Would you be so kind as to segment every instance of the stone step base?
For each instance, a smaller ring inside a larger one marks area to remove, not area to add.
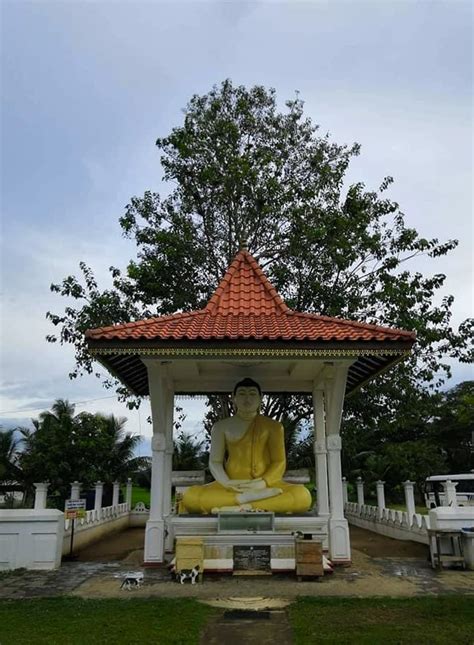
[[[289,516],[275,517],[275,530],[271,532],[249,532],[217,533],[217,518],[210,516],[181,516],[167,517],[168,539],[172,545],[175,537],[195,536],[203,539],[204,551],[204,569],[208,571],[233,572],[233,556],[234,546],[270,546],[271,560],[270,566],[273,572],[295,570],[295,537],[291,534],[297,531],[302,533],[311,534],[313,538],[322,542],[324,551],[328,550],[328,518],[313,516]]]

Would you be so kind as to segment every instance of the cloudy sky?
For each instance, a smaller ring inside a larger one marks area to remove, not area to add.
[[[205,93],[226,78],[243,85],[262,84],[276,89],[281,105],[298,90],[308,115],[339,143],[361,142],[362,153],[349,170],[349,181],[361,180],[375,190],[387,173],[396,179],[389,195],[399,202],[408,222],[425,237],[458,238],[461,245],[446,258],[417,264],[425,272],[447,273],[444,292],[455,295],[454,322],[458,323],[473,312],[472,140],[472,11],[470,1],[271,1],[261,2],[221,1],[42,1],[2,0],[2,202],[1,277],[2,298],[0,423],[25,423],[60,397],[77,403],[76,409],[128,415],[128,430],[150,436],[146,405],[140,413],[127,411],[92,377],[71,381],[67,378],[74,361],[71,349],[44,341],[53,328],[45,319],[47,309],[60,313],[66,302],[49,291],[49,284],[77,272],[80,259],[92,266],[102,287],[109,285],[108,266],[124,267],[136,252],[132,243],[121,238],[118,220],[130,198],[149,189],[160,191],[162,174],[154,141],[182,122],[182,109],[194,93]],[[188,406],[187,430],[199,432],[200,405]],[[472,376],[467,367],[454,364],[453,384]]]

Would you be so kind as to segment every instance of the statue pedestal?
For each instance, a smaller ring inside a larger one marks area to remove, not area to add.
[[[167,529],[175,537],[193,536],[202,538],[204,546],[204,571],[225,572],[234,572],[234,547],[270,547],[270,568],[272,572],[294,571],[295,567],[295,541],[294,532],[311,533],[315,539],[323,543],[323,548],[326,552],[328,548],[328,518],[310,515],[274,515],[274,531],[251,532],[242,530],[218,532],[218,516],[188,515],[172,516],[167,519]]]
[[[163,564],[163,559],[162,555],[164,550],[165,520],[148,520],[146,524],[145,533],[144,564],[150,566]]]

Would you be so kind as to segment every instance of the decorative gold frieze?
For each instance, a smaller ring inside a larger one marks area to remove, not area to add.
[[[193,357],[266,357],[290,358],[294,357],[301,358],[326,357],[371,356],[410,356],[410,349],[364,349],[360,348],[348,349],[300,349],[264,348],[260,349],[246,348],[232,348],[227,349],[219,348],[144,348],[134,347],[126,348],[90,348],[89,353],[94,356],[107,355],[123,355]]]

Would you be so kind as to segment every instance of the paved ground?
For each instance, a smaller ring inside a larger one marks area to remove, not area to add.
[[[228,609],[243,607],[272,607],[275,598],[292,599],[300,595],[323,596],[411,596],[430,594],[474,594],[474,572],[458,570],[433,571],[427,560],[427,546],[394,540],[351,526],[353,562],[351,567],[337,568],[332,575],[326,575],[323,580],[297,582],[294,575],[279,575],[256,577],[240,577],[206,574],[203,584],[178,584],[172,581],[166,569],[142,568],[143,529],[131,529],[82,551],[79,561],[64,563],[58,571],[38,572],[25,571],[1,576],[0,598],[18,598],[41,597],[69,594],[92,598],[139,596],[174,597],[194,597],[211,602],[224,598]],[[119,589],[125,571],[142,571],[145,577],[143,587],[129,592]]]
[[[253,611],[230,610],[225,612],[214,621],[210,622],[201,636],[200,641],[201,645],[247,645],[289,645],[293,644],[293,635],[285,610],[261,611],[257,612]]]

